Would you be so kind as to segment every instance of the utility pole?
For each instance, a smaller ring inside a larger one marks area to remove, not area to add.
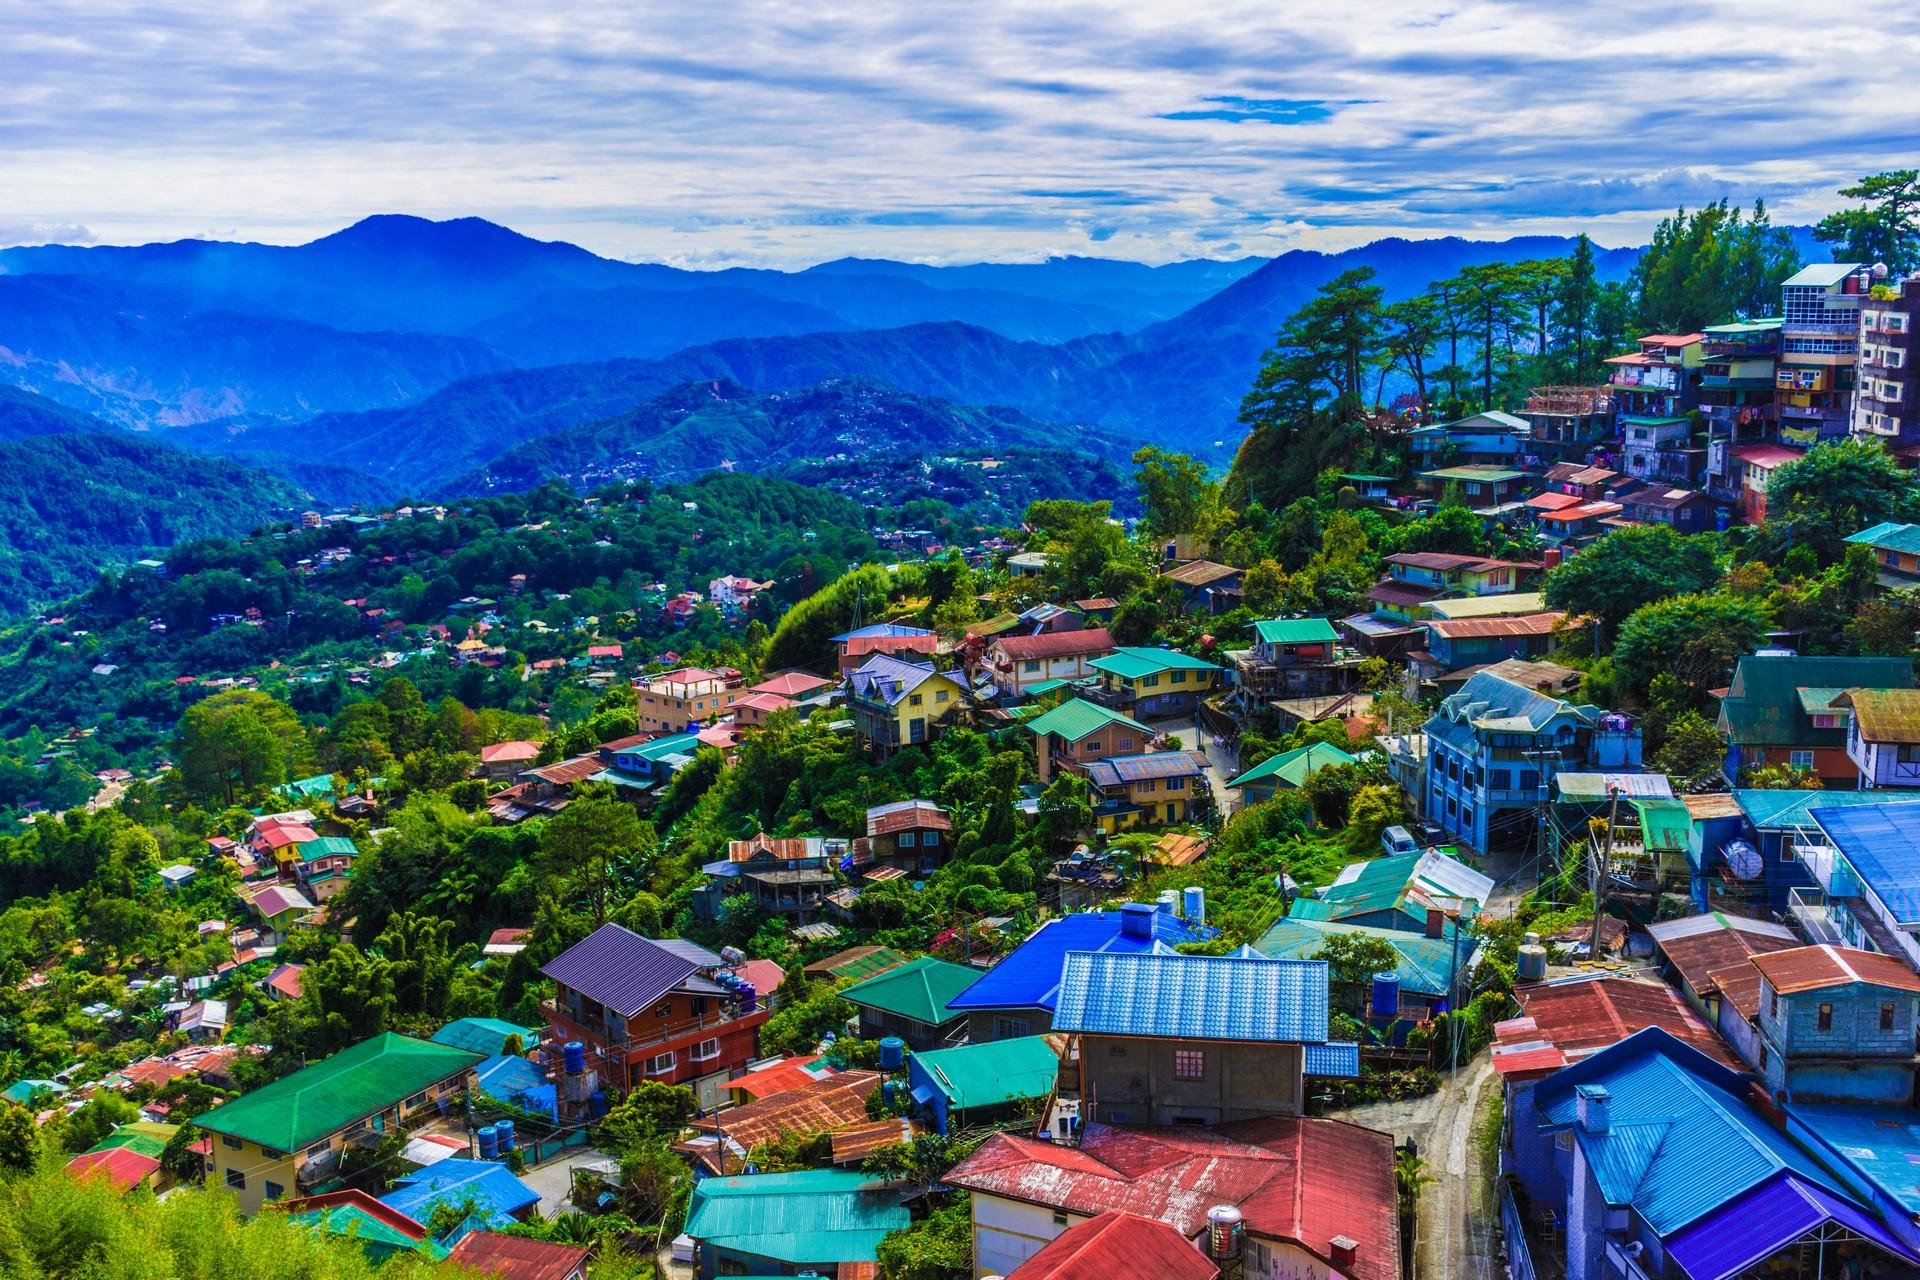
[[[1590,938],[1589,962],[1597,962],[1599,955],[1605,884],[1610,873],[1614,832],[1619,802],[1620,788],[1616,783],[1608,788],[1611,799],[1604,849],[1593,879],[1594,909]],[[1589,832],[1589,846],[1592,837]]]

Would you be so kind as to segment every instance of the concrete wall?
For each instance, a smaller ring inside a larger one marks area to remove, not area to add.
[[[1299,1045],[1158,1040],[1087,1035],[1084,1039],[1081,1059],[1086,1081],[1083,1097],[1095,1099],[1089,1119],[1114,1124],[1220,1123],[1277,1114],[1298,1114],[1303,1102],[1303,1051]],[[1175,1052],[1196,1050],[1204,1055],[1201,1080],[1175,1079]]]
[[[968,1042],[976,1044],[1043,1034],[1051,1030],[1051,1011],[1037,1010],[981,1010],[968,1013]],[[1026,1023],[1024,1030],[1016,1026],[1003,1029],[998,1024],[1003,1020]]]
[[[1860,984],[1778,996],[1770,984],[1762,984],[1759,1030],[1766,1047],[1765,1079],[1770,1092],[1803,1100],[1822,1098],[1906,1105],[1912,1101],[1916,1018],[1920,1011],[1920,1001],[1901,991]],[[1894,1016],[1890,1029],[1880,1029],[1881,1009],[1891,1004]],[[1821,1006],[1831,1006],[1830,1026],[1824,1031],[1819,1026]]]

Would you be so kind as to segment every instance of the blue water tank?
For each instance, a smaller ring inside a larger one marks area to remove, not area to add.
[[[879,1054],[878,1059],[880,1068],[885,1071],[898,1071],[904,1064],[905,1042],[898,1037],[888,1036],[879,1041]]]
[[[609,1109],[605,1093],[601,1090],[593,1090],[589,1097],[589,1107],[591,1116],[596,1120],[604,1117]]]
[[[1184,915],[1189,924],[1200,925],[1205,924],[1205,908],[1204,889],[1199,886],[1188,886],[1183,892]]]
[[[563,1061],[565,1074],[576,1075],[585,1072],[585,1045],[578,1040],[566,1042],[563,1047]]]
[[[499,1153],[497,1128],[489,1124],[478,1129],[479,1155],[482,1160],[493,1160],[498,1158]]]
[[[1398,1016],[1400,998],[1400,979],[1395,971],[1380,971],[1373,975],[1371,986],[1370,1013],[1375,1018],[1393,1019]]]
[[[497,1150],[503,1155],[513,1150],[515,1145],[515,1137],[514,1124],[511,1120],[503,1119],[495,1123]]]
[[[883,1100],[888,1110],[893,1111],[901,1111],[905,1088],[904,1082],[896,1080],[886,1080],[883,1086]]]

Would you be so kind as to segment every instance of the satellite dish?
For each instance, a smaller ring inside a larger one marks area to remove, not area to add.
[[[1730,874],[1739,880],[1753,880],[1761,877],[1764,867],[1763,860],[1757,849],[1746,840],[1733,840],[1722,849]]]

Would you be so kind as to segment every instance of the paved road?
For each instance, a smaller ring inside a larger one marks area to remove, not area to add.
[[[551,1219],[568,1210],[576,1208],[571,1201],[572,1169],[601,1163],[609,1159],[607,1153],[591,1147],[574,1148],[563,1156],[528,1170],[521,1179],[541,1197],[537,1210],[543,1218]]]
[[[1151,726],[1158,732],[1174,737],[1185,749],[1202,751],[1208,759],[1207,775],[1217,809],[1223,814],[1227,812],[1230,796],[1224,784],[1229,779],[1238,775],[1237,755],[1232,746],[1223,744],[1212,735],[1190,722],[1157,722]]]

